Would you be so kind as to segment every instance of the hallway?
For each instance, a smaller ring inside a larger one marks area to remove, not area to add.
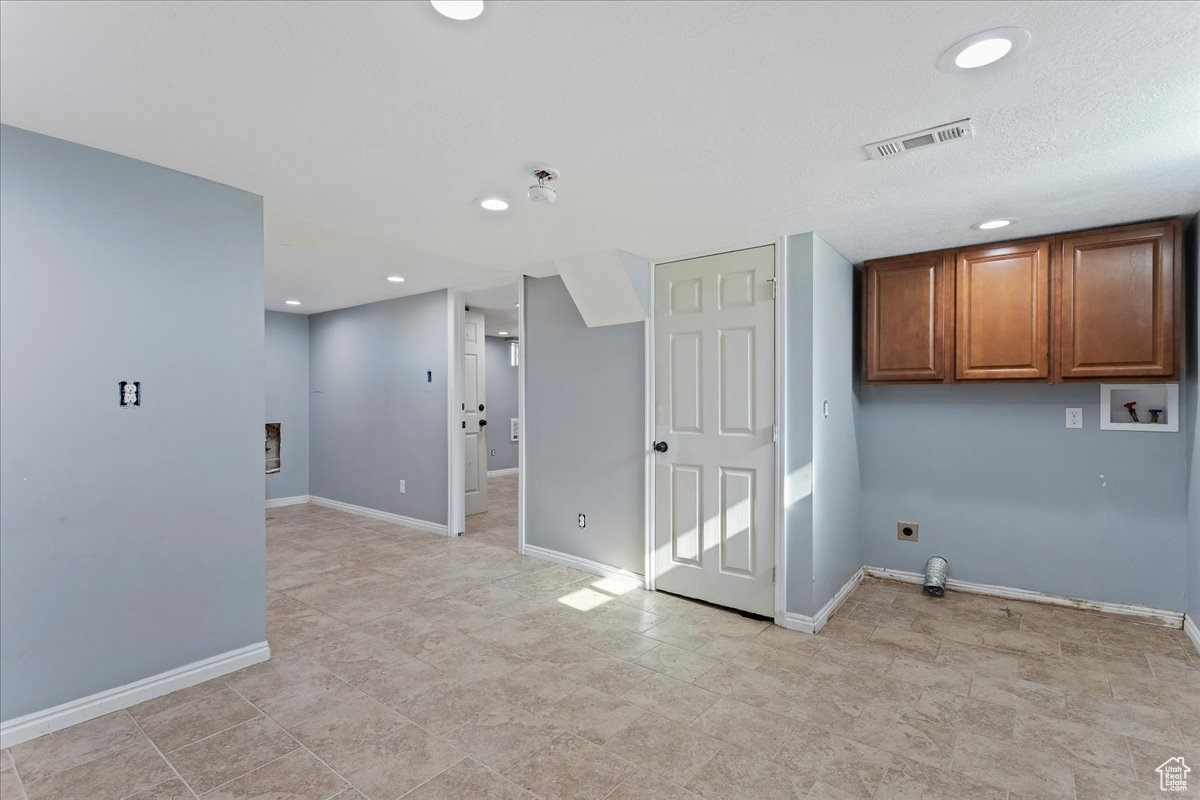
[[[467,516],[465,536],[476,542],[504,548],[515,551],[518,545],[518,495],[519,477],[517,473],[498,475],[488,475],[488,512]]]

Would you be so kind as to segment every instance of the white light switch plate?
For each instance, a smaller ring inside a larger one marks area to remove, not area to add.
[[[1068,407],[1066,410],[1066,428],[1071,429],[1079,429],[1083,428],[1083,409],[1079,407]]]
[[[406,480],[399,480],[399,493],[403,494],[406,493]]]

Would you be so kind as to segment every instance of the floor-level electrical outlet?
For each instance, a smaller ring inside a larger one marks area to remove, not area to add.
[[[406,494],[406,480],[399,480],[399,494]]]
[[[577,522],[579,528],[582,529],[586,528],[586,515],[579,512]]]
[[[1067,407],[1065,410],[1066,422],[1065,427],[1068,429],[1083,429],[1083,409],[1079,407]]]
[[[914,522],[905,522],[901,521],[897,523],[897,539],[903,541],[918,541],[919,537],[919,524]]]

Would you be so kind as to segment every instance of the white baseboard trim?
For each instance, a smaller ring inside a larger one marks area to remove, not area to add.
[[[397,524],[412,528],[442,535],[448,535],[447,526],[419,519],[377,510],[317,496],[309,496],[310,501],[314,504]]]
[[[198,684],[267,660],[271,657],[268,643],[264,641],[189,664],[121,686],[0,723],[0,749],[6,749],[26,741]]]
[[[1198,627],[1194,616],[1185,613],[1183,629],[1195,648],[1200,652],[1200,627]]]
[[[776,623],[787,629],[811,634],[816,633],[815,626],[815,618],[791,612],[785,612],[782,618],[782,622]]]
[[[508,475],[514,475],[519,473],[519,467],[514,467],[512,468],[504,468],[493,470],[488,470],[487,475],[490,477],[494,477]]]
[[[833,614],[861,582],[864,576],[864,568],[860,567],[822,608],[812,617],[792,612],[787,612],[783,615],[782,626],[788,629],[809,633],[818,633],[825,625]]]
[[[946,583],[946,588],[957,591],[1102,613],[1171,628],[1182,628],[1184,623],[1183,614],[1179,612],[1152,608],[1139,605],[1090,600],[1040,592],[1026,589],[977,583],[950,578]],[[867,576],[919,585],[923,583],[925,577],[920,573],[869,566],[863,568]]]
[[[529,544],[525,544],[522,549],[522,554],[604,577],[625,578],[635,580],[645,586],[644,576],[630,571],[557,551]]]
[[[281,498],[269,499],[265,500],[265,507],[269,509],[295,505],[306,504],[310,502],[310,495],[297,496]]]

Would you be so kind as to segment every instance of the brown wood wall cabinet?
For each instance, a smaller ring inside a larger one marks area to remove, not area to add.
[[[960,381],[1013,379],[1046,380],[1050,375],[1050,242],[1043,240],[1008,245],[993,245],[956,252],[955,378]]]
[[[868,381],[893,382],[943,382],[948,378],[952,354],[953,270],[949,252],[936,252],[896,258],[868,263],[865,285],[866,312],[864,316],[867,348],[865,366]]]
[[[864,264],[864,372],[867,383],[941,383],[999,381],[1066,382],[1173,381],[1178,379],[1182,317],[1182,225],[1175,219],[869,261]]]
[[[1055,273],[1057,308],[1055,326],[1057,377],[1063,381],[1129,378],[1171,380],[1178,375],[1183,266],[1175,261],[1182,257],[1180,222],[1176,220],[1056,236],[1057,267]]]

